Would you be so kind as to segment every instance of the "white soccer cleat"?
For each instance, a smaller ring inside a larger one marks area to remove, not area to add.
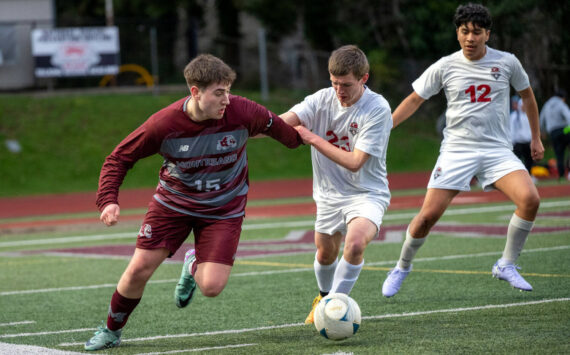
[[[516,288],[522,291],[532,291],[533,289],[531,285],[518,273],[517,269],[521,269],[516,265],[512,264],[508,264],[504,266],[499,266],[498,261],[494,265],[492,269],[492,276],[500,280],[508,281],[512,287]]]
[[[403,282],[408,275],[412,269],[412,265],[407,269],[401,269],[397,266],[387,273],[387,277],[383,284],[382,289],[382,294],[386,297],[391,297],[395,295],[399,290]]]

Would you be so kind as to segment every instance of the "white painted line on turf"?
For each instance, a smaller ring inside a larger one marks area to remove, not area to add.
[[[0,296],[20,295],[29,294],[43,293],[67,291],[78,291],[90,289],[108,288],[112,288],[116,287],[116,283],[111,284],[107,284],[84,286],[78,286],[54,288],[36,289],[29,290],[9,291],[0,292]],[[427,257],[414,259],[414,262],[431,261],[448,260],[466,258],[485,256],[499,255],[503,252],[486,252],[484,253],[468,254],[452,255],[436,257]],[[272,270],[257,272],[251,272],[232,274],[232,277],[257,276],[264,275],[272,275],[285,273],[314,271],[312,267],[305,268],[300,268],[280,270]],[[570,245],[523,250],[523,253],[540,252],[563,250],[570,249]],[[389,261],[375,262],[366,263],[366,266],[394,265],[398,260],[393,260]],[[167,279],[163,280],[150,280],[147,284],[173,283],[178,281],[178,279]]]
[[[471,254],[465,254],[431,257],[415,258],[414,263],[418,262],[427,261],[433,261],[450,260],[466,258],[479,257],[498,255],[502,255],[502,251],[498,251],[494,252],[487,252]],[[523,250],[522,253],[542,252],[547,251],[554,251],[561,250],[570,249],[570,245],[563,245],[565,246],[560,246],[544,248],[540,248]],[[394,261],[371,262],[365,264],[365,266],[371,266],[390,265],[394,264],[399,260],[392,260]]]
[[[269,330],[287,328],[299,326],[303,326],[305,323],[294,323],[288,324],[261,327],[252,328],[248,328],[228,330],[213,331],[198,333],[194,333],[178,334],[158,336],[140,338],[126,339],[121,339],[121,343],[130,342],[148,341],[155,340],[163,339],[182,338],[188,337],[207,336],[213,335],[232,334],[239,334],[249,332]],[[80,345],[85,343],[82,342],[76,342],[72,343],[62,343],[57,346],[75,346]]]
[[[364,319],[373,319],[392,318],[418,316],[439,313],[454,313],[499,308],[507,308],[532,305],[556,302],[565,302],[570,301],[570,298],[559,298],[557,299],[549,299],[516,303],[480,306],[437,310],[429,311],[403,313],[361,317]],[[132,342],[151,341],[165,339],[204,336],[228,334],[239,334],[248,332],[287,328],[302,326],[306,325],[303,323],[294,323],[288,324],[261,327],[214,331],[199,333],[178,334],[158,336],[139,338],[127,339],[121,341],[123,342]],[[62,343],[57,346],[76,346],[84,343]]]
[[[121,233],[98,235],[87,235],[45,239],[40,239],[5,242],[0,242],[0,248],[6,247],[25,246],[52,244],[61,244],[97,240],[123,239],[136,238],[136,232]],[[516,207],[510,203],[505,205],[462,208],[451,208],[445,211],[444,216],[472,214],[475,213],[482,213],[512,211]],[[315,220],[303,220],[297,221],[266,223],[255,223],[249,224],[247,223],[242,226],[242,230],[253,230],[313,226]],[[388,212],[383,218],[384,221],[406,219],[414,217],[418,212],[400,213],[392,213]],[[570,206],[570,201],[547,201],[541,203],[541,208],[563,207]]]
[[[82,354],[77,352],[64,351],[52,349],[36,346],[24,345],[20,345],[0,342],[0,354],[21,355],[39,354],[48,355],[63,355]]]
[[[63,237],[59,238],[43,239],[23,240],[19,241],[5,242],[0,243],[0,248],[4,247],[25,246],[35,245],[56,244],[63,244],[68,243],[89,241],[102,240],[111,240],[129,238],[136,239],[136,233],[130,232],[126,233],[120,233],[100,235],[79,236]]]
[[[224,346],[208,347],[192,349],[176,350],[162,352],[140,353],[134,355],[149,355],[170,354],[188,352],[196,352],[212,350],[221,350],[225,349],[238,348],[259,345],[255,343],[251,343],[253,344],[244,344],[228,345]]]
[[[456,308],[450,309],[446,309],[427,311],[412,312],[397,314],[390,314],[374,316],[365,316],[361,319],[377,319],[392,318],[405,317],[427,315],[441,313],[455,313],[469,311],[485,310],[489,309],[504,308],[532,305],[556,302],[561,302],[570,301],[570,298],[560,298],[558,299],[549,299],[517,303],[490,305],[471,307]]]
[[[27,294],[46,293],[50,292],[71,291],[76,291],[90,289],[109,288],[118,286],[114,283],[112,284],[106,284],[83,286],[77,286],[54,288],[38,289],[15,291],[10,291],[0,292],[0,296],[18,295]],[[147,283],[167,283],[176,282],[178,279],[168,279],[166,280],[156,280],[150,281]]]
[[[0,322],[0,327],[5,326],[10,326],[26,324],[32,324],[37,323],[34,321],[16,321],[18,322],[1,323]]]
[[[4,334],[0,335],[0,338],[15,338],[32,336],[47,335],[60,334],[73,333],[90,331],[93,332],[94,328],[83,328],[79,329],[62,330],[58,331],[47,331],[31,333]]]

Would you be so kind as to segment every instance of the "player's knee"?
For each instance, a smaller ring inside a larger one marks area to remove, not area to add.
[[[540,203],[540,199],[538,194],[536,193],[529,193],[524,197],[522,206],[520,206],[530,213],[536,214],[538,210]]]
[[[331,264],[337,259],[338,255],[338,249],[335,253],[335,251],[331,249],[319,249],[316,258],[317,262],[322,265],[329,265]]]
[[[353,256],[353,257],[362,255],[363,254],[367,244],[365,240],[361,239],[363,240],[356,240],[346,241],[345,244],[343,253],[347,255],[348,256]]]
[[[225,287],[225,283],[223,283],[217,280],[209,280],[199,285],[200,290],[203,295],[207,297],[215,297],[219,295],[223,290]]]
[[[128,268],[123,274],[122,278],[128,285],[137,286],[144,285],[148,281],[152,274],[152,272],[143,267],[138,268]]]

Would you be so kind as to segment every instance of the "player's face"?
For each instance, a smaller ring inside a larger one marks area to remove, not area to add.
[[[489,39],[490,31],[470,23],[461,25],[457,30],[457,38],[465,57],[470,60],[480,60],[486,53],[486,43]]]
[[[216,83],[217,84],[212,84],[203,90],[198,90],[196,97],[200,111],[204,119],[221,119],[225,111],[227,105],[229,105],[230,84],[226,84]]]
[[[370,75],[366,74],[360,79],[358,79],[351,73],[343,76],[338,76],[330,75],[330,80],[335,91],[338,99],[343,107],[349,107],[358,101],[358,100],[362,95],[364,91],[364,85]]]

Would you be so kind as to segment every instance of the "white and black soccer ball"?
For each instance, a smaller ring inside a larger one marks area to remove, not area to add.
[[[332,293],[321,299],[314,312],[314,324],[318,332],[325,338],[333,340],[340,340],[348,338],[354,335],[359,329],[361,322],[361,312],[357,302],[346,294],[338,293]]]

